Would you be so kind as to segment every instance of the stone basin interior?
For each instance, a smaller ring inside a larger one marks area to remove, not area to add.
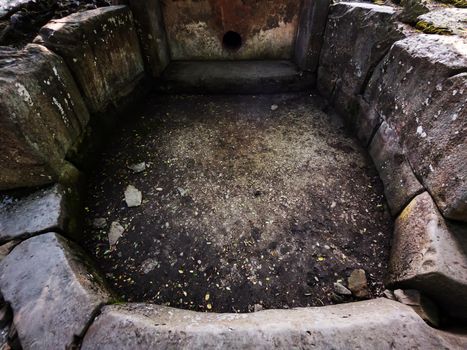
[[[327,0],[172,0],[83,0],[66,7],[66,1],[50,9],[44,0],[33,4],[14,0],[0,7],[0,45],[0,76],[0,308],[3,339],[14,349],[257,348],[467,348],[467,294],[467,38],[461,26],[467,19],[463,1],[427,1],[414,7],[408,2],[388,2],[385,6],[366,2],[335,2]],[[43,22],[30,20],[38,10]]]
[[[383,278],[387,267],[392,221],[386,205],[379,177],[366,152],[346,129],[338,115],[323,112],[326,103],[314,93],[301,93],[264,95],[150,95],[141,107],[127,115],[124,126],[108,140],[97,165],[89,175],[87,209],[87,251],[97,259],[107,278],[123,300],[151,302],[201,311],[248,312],[258,308],[289,308],[301,306],[319,306],[353,300],[352,296],[334,294],[334,282],[346,283],[347,278],[354,269],[360,268],[366,271],[369,284],[369,297],[382,296]],[[141,206],[129,208],[123,194],[130,184],[142,192],[143,200]],[[126,229],[115,245],[109,248],[109,227],[117,223]],[[143,163],[146,169],[133,171],[134,165]]]

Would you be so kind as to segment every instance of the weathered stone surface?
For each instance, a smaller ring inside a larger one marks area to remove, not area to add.
[[[372,108],[371,108],[369,103],[364,99],[362,95],[358,95],[356,98],[356,110],[355,117],[353,121],[353,128],[357,138],[361,141],[363,145],[368,147],[374,135],[383,121],[382,117]]]
[[[82,336],[88,324],[100,306],[109,300],[109,295],[100,282],[100,278],[87,263],[86,258],[79,247],[55,233],[48,233],[31,238],[18,245],[0,264],[0,287],[6,301],[10,303],[14,313],[14,321],[23,349],[64,349],[70,347],[74,340],[74,336]]]
[[[429,12],[428,4],[428,0],[401,0],[400,3],[401,8],[398,12],[397,17],[398,20],[404,23],[414,24],[417,20],[417,17],[428,12]]]
[[[301,91],[313,87],[315,83],[311,75],[304,72],[300,72],[292,62],[288,61],[194,61],[190,62],[180,61],[171,63],[163,73],[160,91],[172,93],[237,93],[273,93]]]
[[[344,117],[352,119],[355,114],[355,96],[360,94],[374,67],[384,56],[391,45],[397,40],[403,37],[402,33],[396,26],[394,20],[394,8],[387,6],[382,6],[365,3],[353,3],[341,2],[331,6],[322,47],[318,72],[318,89],[325,97],[330,98],[340,112],[345,113]]]
[[[129,4],[135,19],[141,44],[143,54],[143,58],[153,77],[159,77],[162,72],[170,62],[169,46],[167,40],[164,24],[160,0],[148,0],[144,1],[138,0],[130,0]]]
[[[439,34],[454,34],[460,36],[467,37],[466,25],[467,21],[467,8],[441,8],[422,15],[417,18],[416,28],[421,30],[426,33]]]
[[[390,128],[386,122],[383,122],[374,137],[370,145],[369,152],[377,169],[384,186],[385,196],[389,206],[392,215],[397,215],[409,202],[414,196],[421,193],[424,189],[415,176],[408,161],[405,156],[395,131]]]
[[[403,211],[396,220],[387,284],[392,287],[397,287],[407,289],[417,289],[431,298],[446,312],[459,317],[466,317],[467,313],[467,231],[466,227],[445,221],[428,193],[424,192],[416,197],[412,201]]]
[[[467,43],[462,39],[451,36],[427,35],[421,34],[396,42],[376,70],[365,93],[365,100],[370,102],[370,108],[383,117],[399,136],[405,153],[415,172],[429,192],[433,195],[443,215],[453,219],[467,221],[467,162],[465,142],[467,138],[466,97],[466,73],[461,73],[467,71]]]
[[[91,112],[103,112],[112,104],[117,104],[120,99],[130,94],[134,89],[143,76],[144,67],[133,17],[129,8],[125,6],[110,6],[73,14],[64,18],[51,21],[40,30],[40,36],[35,39],[62,56],[66,61],[83,92],[86,101]]]
[[[306,0],[303,1],[299,24],[298,26],[295,47],[294,61],[300,69],[315,72],[317,71],[318,67],[319,58],[323,41],[323,35],[325,30],[330,3],[330,0]]]
[[[12,240],[0,246],[0,261],[4,259],[16,245],[20,243],[20,241],[18,240]]]
[[[441,332],[431,328],[410,308],[399,303],[385,299],[378,299],[355,303],[322,307],[287,310],[269,310],[246,314],[227,314],[201,313],[147,304],[131,304],[106,306],[88,330],[82,344],[82,349],[203,349],[306,349],[310,348],[325,349],[344,349],[361,348],[394,349],[421,348],[428,349],[461,346],[465,345],[465,339],[444,339]]]
[[[67,152],[74,143],[78,142],[89,119],[89,115],[75,83],[66,65],[61,58],[42,46],[29,44],[23,51],[4,47],[0,49],[0,89],[2,93],[0,97],[0,162],[0,190],[46,184],[58,179],[64,166],[64,159]]]
[[[59,185],[54,186],[37,191],[25,197],[8,198],[4,198],[4,203],[0,202],[0,242],[5,242],[14,239],[23,239],[31,236],[35,234],[56,230],[66,233],[71,236],[77,236],[79,218],[75,216],[76,207],[79,205],[77,195],[73,188]]]
[[[398,289],[394,291],[394,295],[397,301],[409,306],[423,319],[430,324],[438,328],[440,324],[437,306],[428,298],[420,293],[419,291],[412,289],[404,290]]]
[[[302,0],[271,0],[249,1],[203,0],[195,1],[162,1],[165,27],[172,60],[256,60],[260,59],[273,60],[290,60],[293,53]],[[229,47],[223,40],[224,36],[229,30],[240,34],[241,42],[239,46]]]

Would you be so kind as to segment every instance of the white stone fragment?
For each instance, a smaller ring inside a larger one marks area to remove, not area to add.
[[[128,207],[136,207],[141,205],[142,201],[142,193],[137,188],[132,185],[128,185],[124,193],[125,199],[125,201]]]
[[[111,222],[111,226],[108,235],[109,244],[111,248],[113,248],[123,234],[125,230],[123,226],[117,221]]]

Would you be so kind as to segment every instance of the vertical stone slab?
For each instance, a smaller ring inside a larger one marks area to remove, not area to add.
[[[364,3],[353,3],[341,2],[330,7],[319,64],[318,75],[318,89],[322,95],[331,99],[337,109],[350,121],[355,117],[356,96],[361,94],[366,83],[374,68],[387,52],[392,44],[404,36],[395,23],[394,18],[395,12],[393,7]]]
[[[76,85],[65,63],[61,58],[42,46],[30,44],[23,50],[4,48],[0,49],[0,112],[0,175],[0,190],[46,184],[57,180],[65,165],[64,158],[71,147],[79,141],[89,120],[89,114]]]
[[[318,68],[319,59],[323,40],[323,36],[325,29],[331,0],[303,0],[299,24],[297,29],[297,33],[295,47],[294,61],[301,70],[316,72]]]
[[[129,5],[133,13],[137,27],[142,49],[143,58],[148,69],[152,76],[158,78],[170,62],[170,55],[161,6],[160,0],[148,0],[144,1],[138,0],[130,0]]]
[[[467,43],[461,38],[451,36],[429,35],[419,34],[395,43],[388,54],[375,71],[365,92],[365,100],[370,102],[370,109],[381,116],[400,137],[401,144],[416,174],[433,197],[445,217],[467,222],[467,116],[466,107],[467,85]]]
[[[71,348],[77,337],[82,337],[88,325],[100,307],[110,300],[110,295],[105,288],[99,275],[93,270],[86,257],[79,247],[55,233],[48,233],[31,238],[16,246],[0,264],[0,288],[6,301],[10,303],[14,313],[14,321],[23,349],[64,349]]]
[[[385,195],[392,215],[398,214],[409,202],[414,196],[421,193],[424,189],[415,176],[410,166],[400,145],[398,135],[390,128],[386,122],[383,122],[373,138],[369,148],[369,152],[377,169],[384,186]]]
[[[72,14],[63,18],[51,21],[40,30],[39,36],[35,41],[40,42],[63,57],[70,68],[84,95],[87,105],[92,113],[102,113],[125,97],[132,93],[144,75],[144,67],[137,35],[132,14],[128,6],[110,6]]]
[[[439,212],[430,195],[425,191],[413,199],[411,203],[404,209],[395,222],[395,228],[387,282],[388,286],[410,289],[416,289],[430,297],[446,312],[457,317],[465,318],[467,314],[467,227],[446,221]]]

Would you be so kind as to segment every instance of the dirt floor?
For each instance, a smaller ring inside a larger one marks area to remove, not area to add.
[[[354,138],[347,134],[339,118],[322,112],[323,104],[318,97],[306,94],[260,96],[151,96],[144,107],[129,116],[120,130],[109,142],[90,180],[86,209],[90,219],[86,224],[89,237],[86,246],[123,300],[148,301],[189,309],[225,312],[245,312],[261,309],[333,304],[353,300],[334,293],[333,283],[340,280],[344,285],[353,268],[363,268],[367,273],[371,298],[380,295],[383,289],[382,281],[388,258],[392,225],[382,193],[382,185],[366,153]],[[124,200],[124,192],[129,184],[141,191],[143,200],[141,206],[129,208]],[[116,245],[110,248],[108,234],[111,226],[125,230]],[[139,173],[129,168],[143,162],[147,168]]]

